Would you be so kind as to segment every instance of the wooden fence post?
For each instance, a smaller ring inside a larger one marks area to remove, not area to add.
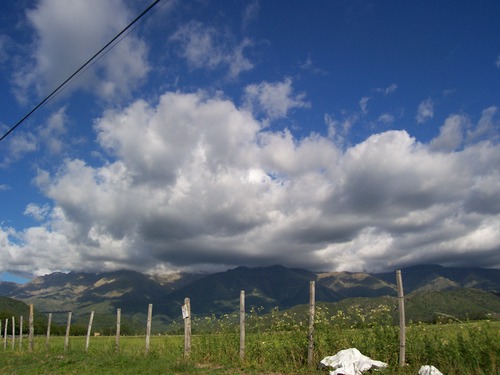
[[[94,311],[91,311],[91,313],[88,326],[87,334],[86,339],[85,352],[88,352],[89,343],[91,331],[93,319],[94,317]]]
[[[190,299],[186,297],[184,301],[184,305],[182,307],[182,313],[184,321],[184,329],[185,327],[184,334],[185,338],[184,347],[184,356],[187,357],[190,355],[191,349],[191,318]]]
[[[12,344],[11,342],[12,346],[12,350],[14,350],[15,346],[15,318],[16,317],[12,316]]]
[[[402,279],[401,270],[397,270],[396,273],[399,308],[400,331],[399,336],[400,340],[400,344],[399,363],[401,367],[405,365],[405,316],[404,299]]]
[[[64,351],[68,351],[67,350],[69,346],[69,339],[71,323],[72,312],[68,312],[68,316],[66,330],[65,338],[64,343]]]
[[[47,332],[46,337],[46,350],[50,349],[49,348],[50,335],[51,325],[52,317],[52,313],[49,313],[48,316]]]
[[[116,332],[115,349],[117,353],[119,350],[120,333],[121,319],[121,308],[117,308],[116,328]]]
[[[310,367],[313,363],[314,355],[314,330],[315,308],[315,281],[310,281],[310,300],[309,313],[308,348],[308,364]]]
[[[33,351],[34,343],[34,311],[33,304],[30,304],[29,307],[29,352],[31,352]]]
[[[6,350],[7,344],[7,335],[8,331],[7,333],[8,325],[8,319],[7,317],[5,321],[4,334],[4,350]]]
[[[146,348],[146,353],[149,353],[150,347],[150,339],[151,329],[152,313],[152,309],[153,305],[149,303],[148,308],[147,320],[146,335],[146,344],[145,342]]]
[[[23,331],[23,317],[24,316],[20,315],[19,320],[19,348],[21,351],[22,347]]]
[[[240,294],[240,350],[239,352],[240,360],[243,360],[245,355],[245,291],[241,289]]]

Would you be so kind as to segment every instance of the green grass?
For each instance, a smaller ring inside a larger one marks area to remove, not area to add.
[[[500,342],[500,322],[473,322],[431,325],[418,324],[407,326],[406,358],[408,365],[402,368],[398,364],[399,342],[399,328],[390,324],[387,309],[381,306],[369,316],[364,314],[356,320],[339,312],[332,316],[322,308],[316,312],[314,366],[307,367],[307,328],[291,314],[275,312],[268,316],[262,316],[253,311],[247,318],[247,332],[245,360],[239,360],[239,336],[237,322],[234,316],[213,317],[192,321],[199,332],[192,337],[192,353],[186,360],[183,354],[184,346],[183,335],[152,335],[149,354],[145,352],[145,337],[125,336],[120,338],[120,351],[115,351],[115,336],[90,337],[89,351],[85,353],[85,337],[70,337],[70,348],[64,352],[64,337],[51,336],[50,347],[46,348],[44,335],[36,337],[33,353],[28,352],[28,340],[24,338],[22,349],[16,340],[15,350],[11,350],[10,339],[5,350],[0,346],[0,372],[7,374],[128,374],[150,373],[157,374],[324,374],[325,370],[320,370],[315,367],[323,357],[334,354],[343,349],[355,347],[371,358],[387,362],[390,366],[380,374],[416,374],[421,365],[432,364],[446,374],[499,374]]]

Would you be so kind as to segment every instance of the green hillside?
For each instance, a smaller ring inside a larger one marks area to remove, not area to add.
[[[472,320],[483,319],[490,317],[495,318],[500,318],[500,297],[492,293],[487,292],[480,290],[463,288],[446,291],[436,291],[434,290],[410,293],[405,299],[405,304],[407,312],[407,319],[415,321],[442,321],[458,319],[463,321],[468,319]]]
[[[15,319],[17,330],[19,329],[20,316],[23,316],[23,332],[28,333],[29,306],[23,302],[7,297],[0,297],[0,318],[2,322],[2,327],[4,327],[5,321],[8,320],[9,328],[11,325],[13,316]],[[42,313],[34,309],[34,323],[35,333],[38,334],[46,332],[47,326],[47,317]],[[7,330],[10,333],[12,329]]]
[[[406,322],[424,322],[429,323],[433,322],[460,321],[483,319],[500,319],[500,297],[492,293],[474,289],[455,289],[448,291],[433,291],[413,292],[405,297],[405,310]],[[335,315],[340,312],[349,318],[349,322],[354,322],[362,316],[366,317],[372,316],[374,312],[379,311],[381,306],[385,307],[392,319],[392,323],[397,324],[398,320],[398,297],[384,296],[382,297],[364,297],[348,298],[337,302],[329,303],[322,302],[317,304],[322,312],[329,316]],[[300,305],[287,310],[301,319],[305,319],[309,309],[308,305]]]

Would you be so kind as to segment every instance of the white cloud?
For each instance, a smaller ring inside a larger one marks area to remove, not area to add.
[[[388,113],[383,113],[385,114],[380,115],[378,119],[378,121],[383,123],[386,124],[392,124],[394,121],[394,116]]]
[[[387,95],[392,93],[395,92],[398,86],[397,85],[393,83],[394,84],[392,84],[385,89],[384,93]]]
[[[257,19],[260,9],[260,5],[258,0],[252,0],[254,1],[250,2],[244,10],[242,18],[242,28],[245,29],[249,27],[249,25]]]
[[[38,149],[38,142],[35,135],[29,132],[27,133],[18,133],[14,135],[8,139],[6,139],[8,152],[7,151],[6,155],[3,160],[0,161],[0,166],[3,167],[9,165],[14,162],[18,160],[28,153],[32,153]]]
[[[231,102],[207,97],[203,93],[180,95],[169,93],[163,95],[157,108],[151,108],[145,101],[137,101],[124,111],[109,111],[96,125],[99,141],[102,146],[125,162],[129,171],[138,179],[169,181],[175,178],[184,165],[195,162],[200,162],[214,170],[219,169],[219,163],[232,161],[236,163],[244,161],[248,155],[245,146],[252,144],[259,125],[248,113],[237,110]]]
[[[446,120],[444,124],[440,129],[440,133],[439,136],[433,139],[430,144],[430,148],[433,150],[447,152],[451,152],[456,150],[462,145],[465,131],[469,126],[470,122],[469,122],[468,118],[462,115],[450,115]]]
[[[249,39],[245,38],[240,44],[235,47],[232,53],[226,60],[229,67],[229,75],[231,78],[235,78],[239,76],[242,72],[251,70],[254,66],[244,55],[244,50],[249,47],[253,46],[253,42]]]
[[[325,75],[328,73],[322,69],[321,69],[315,65],[312,58],[310,54],[309,54],[306,60],[303,62],[299,64],[300,68],[306,71],[310,72],[314,74]]]
[[[496,142],[469,143],[451,153],[445,150],[453,145],[450,129],[467,126],[451,115],[433,145],[421,144],[403,131],[390,131],[373,135],[360,143],[341,149],[330,139],[316,134],[299,140],[288,131],[273,132],[264,128],[248,111],[237,108],[231,101],[201,93],[188,94],[167,92],[155,105],[139,100],[120,110],[108,111],[94,123],[98,142],[110,159],[99,166],[92,166],[79,159],[67,159],[55,173],[40,171],[36,183],[51,202],[52,209],[31,205],[25,213],[44,219],[39,226],[19,232],[0,226],[0,245],[5,251],[1,268],[39,273],[69,269],[104,270],[130,268],[142,271],[155,268],[174,269],[281,263],[288,266],[337,270],[377,270],[405,265],[415,261],[446,263],[446,259],[479,265],[499,266],[500,220],[499,174],[500,150]],[[341,126],[332,118],[325,116],[326,122]],[[482,122],[495,121],[486,119],[492,110],[487,109]]]
[[[4,35],[0,35],[0,63],[2,63],[8,59],[8,56],[9,54],[7,50],[7,47],[9,43],[9,39]]]
[[[63,107],[58,110],[50,115],[45,126],[38,127],[38,132],[42,141],[47,145],[47,149],[52,153],[57,154],[62,152],[67,145],[61,138],[67,131],[66,127],[67,117],[65,112],[67,108]]]
[[[250,85],[245,88],[244,98],[245,106],[258,113],[260,112],[265,114],[269,120],[273,120],[285,117],[291,109],[298,108],[306,108],[310,107],[310,103],[305,100],[305,93],[293,94],[292,78],[285,78],[284,81],[271,83],[265,82]]]
[[[206,67],[213,68],[221,64],[223,60],[224,56],[215,44],[214,38],[217,33],[214,28],[206,28],[199,22],[192,21],[179,29],[171,38],[171,40],[178,41],[182,44],[182,53],[190,65],[196,68]]]
[[[482,111],[481,117],[475,127],[470,129],[467,133],[467,142],[476,142],[480,140],[498,141],[499,137],[498,130],[500,127],[500,121],[494,118],[499,108],[492,106],[487,108]]]
[[[363,97],[362,97],[359,102],[359,105],[363,113],[367,113],[367,106],[368,102],[370,99],[370,97],[365,97],[367,96]]]
[[[185,58],[190,66],[196,69],[203,68],[212,70],[223,67],[228,69],[228,76],[231,78],[237,78],[241,73],[252,69],[253,65],[248,58],[244,57],[244,50],[252,45],[251,39],[244,38],[239,44],[233,42],[228,36],[221,33],[212,27],[207,27],[196,21],[192,21],[177,30],[170,40],[179,43],[181,48],[180,52],[181,56]]]
[[[8,150],[4,159],[0,162],[0,166],[7,166],[29,154],[42,149],[52,156],[58,154],[63,154],[70,149],[70,144],[65,138],[67,131],[67,124],[66,107],[62,107],[49,115],[47,121],[41,124],[31,131],[23,132],[18,131],[12,134],[9,138],[5,140]]]
[[[500,54],[497,58],[496,62],[495,63],[496,67],[500,69]]]
[[[396,91],[397,87],[398,87],[397,84],[394,83],[384,88],[376,88],[374,91],[378,93],[382,93],[385,96],[391,94]]]
[[[347,111],[341,111],[340,115],[342,115],[340,119],[336,117],[329,114],[324,114],[324,120],[327,127],[327,137],[335,142],[339,147],[343,148],[345,142],[350,133],[351,129],[360,119],[360,113],[350,113]]]
[[[399,87],[395,84],[391,84],[390,86],[383,88],[376,88],[371,90],[372,92],[379,93],[385,96],[389,95],[396,91],[397,87]],[[367,107],[368,103],[372,98],[372,96],[365,96],[360,99],[359,104],[360,107],[363,114],[367,114],[368,113],[368,109]],[[388,120],[388,117],[384,115],[380,116],[378,120],[384,122],[384,120]]]
[[[330,114],[324,114],[324,121],[327,126],[327,135],[329,139],[333,139],[336,137],[337,133],[338,121],[333,118]]]
[[[108,42],[134,18],[121,0],[100,1],[92,0],[82,2],[50,0],[41,0],[35,7],[27,11],[27,18],[35,33],[33,45],[33,54],[26,64],[20,67],[14,78],[17,89],[18,100],[25,100],[33,89],[39,97],[47,95],[73,73]],[[80,89],[92,90],[102,97],[108,99],[117,95],[127,95],[146,75],[149,69],[146,59],[147,49],[145,43],[131,33],[79,78],[73,81],[66,91]]]
[[[28,216],[32,216],[35,220],[40,221],[41,221],[46,218],[46,217],[49,212],[50,208],[47,203],[43,206],[40,206],[33,203],[29,203],[24,212],[24,214]]]
[[[419,123],[424,123],[428,120],[433,117],[434,113],[434,104],[432,100],[433,99],[428,98],[420,103],[418,107],[417,114],[415,118],[418,124]]]

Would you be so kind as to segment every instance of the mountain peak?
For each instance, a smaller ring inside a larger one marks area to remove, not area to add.
[[[142,313],[147,303],[154,303],[156,308],[171,319],[176,319],[185,297],[191,297],[194,311],[199,315],[229,313],[239,308],[239,293],[243,289],[246,293],[246,305],[269,309],[277,306],[281,309],[301,304],[307,304],[309,300],[309,281],[316,281],[316,301],[332,302],[351,297],[396,296],[396,280],[394,272],[378,274],[371,274],[359,272],[337,272],[317,273],[303,269],[285,267],[281,265],[266,266],[252,267],[241,266],[222,272],[211,274],[187,274],[183,273],[171,274],[171,278],[159,278],[132,271],[118,271],[99,273],[72,272],[68,273],[56,273],[39,277],[26,284],[0,283],[1,294],[35,304],[42,311],[64,311],[84,307],[84,311],[88,311],[89,306],[96,305],[110,313],[119,306],[130,313]],[[423,291],[445,290],[470,287],[500,294],[500,270],[483,269],[449,268],[436,265],[424,265],[402,269],[404,290],[406,295],[418,290]]]

